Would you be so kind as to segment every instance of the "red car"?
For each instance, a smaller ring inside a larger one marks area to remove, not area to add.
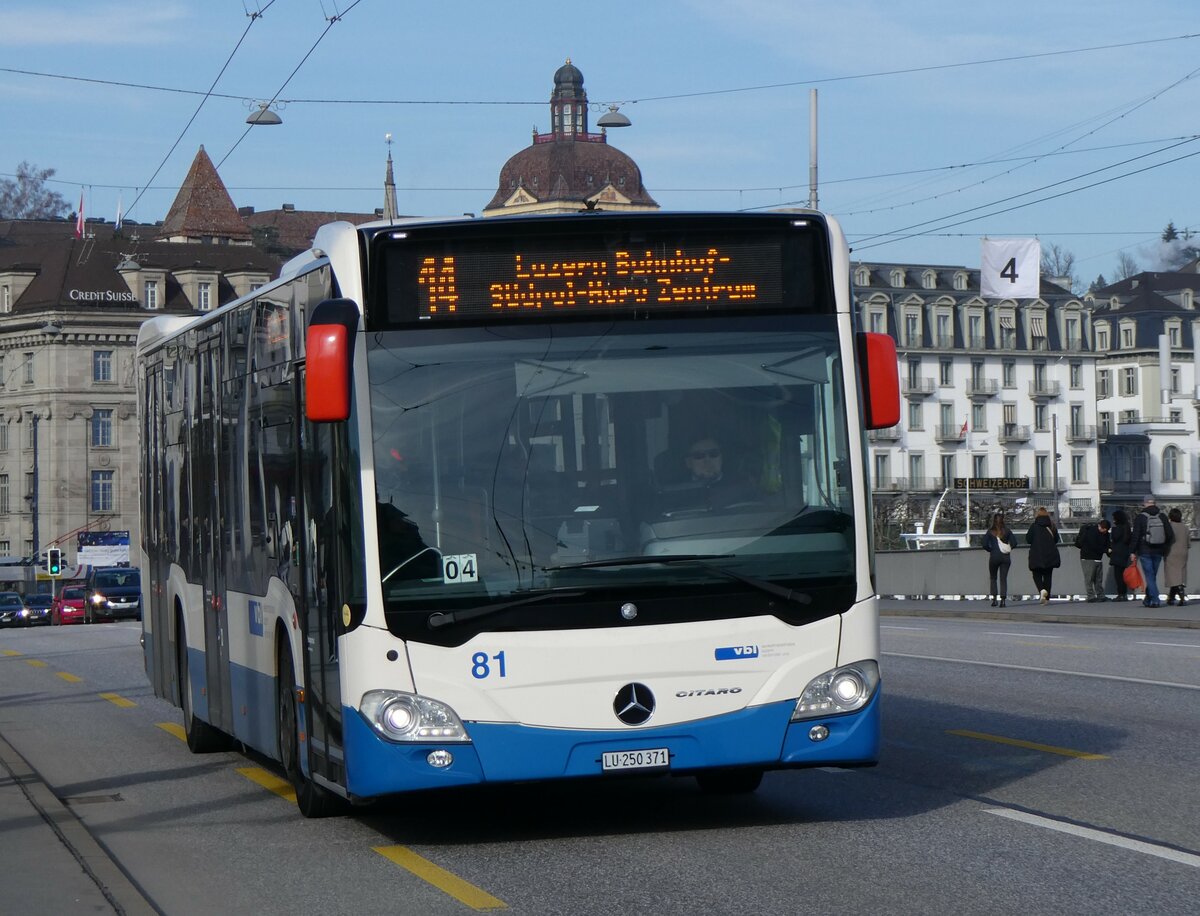
[[[51,624],[56,625],[85,622],[85,590],[83,586],[65,586],[54,601],[51,614]]]

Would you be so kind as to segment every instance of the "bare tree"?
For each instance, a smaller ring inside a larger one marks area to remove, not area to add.
[[[17,167],[15,179],[0,179],[0,219],[50,219],[63,217],[71,212],[71,207],[61,195],[46,188],[45,184],[55,173],[55,169],[40,169],[28,162],[23,161]]]
[[[1069,282],[1069,288],[1073,291],[1080,281],[1074,275],[1075,255],[1057,244],[1052,244],[1047,248],[1042,249],[1041,266],[1041,274],[1048,279],[1059,278],[1067,278]]]
[[[1119,254],[1117,266],[1115,273],[1115,277],[1118,282],[1133,276],[1140,272],[1140,267],[1131,255],[1124,251]]]

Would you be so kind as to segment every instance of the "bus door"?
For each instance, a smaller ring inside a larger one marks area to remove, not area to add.
[[[166,467],[162,420],[164,411],[163,366],[161,361],[147,367],[144,392],[145,396],[142,457],[143,501],[142,539],[148,568],[142,571],[143,595],[143,632],[150,630],[144,649],[147,670],[157,697],[171,697],[174,675],[171,630],[164,605],[163,585],[168,579],[166,503],[170,495],[162,475]]]
[[[344,473],[339,461],[347,424],[311,424],[305,418],[303,368],[298,372],[298,410],[300,438],[298,453],[302,512],[301,521],[303,604],[301,612],[306,680],[305,703],[308,731],[309,772],[337,785],[345,786],[339,656],[337,643],[344,600],[340,553],[350,548],[350,540],[340,535],[345,521],[344,507],[339,505],[337,482]]]
[[[223,565],[225,561],[223,503],[220,492],[228,480],[228,458],[223,449],[220,416],[220,338],[199,346],[197,354],[199,377],[200,419],[196,445],[198,452],[192,456],[194,480],[193,493],[215,494],[216,498],[199,498],[194,503],[199,552],[197,559],[203,591],[204,626],[208,715],[209,723],[231,735],[234,728],[229,689],[229,655],[227,610],[225,602]]]

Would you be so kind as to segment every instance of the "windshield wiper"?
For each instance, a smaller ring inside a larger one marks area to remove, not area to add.
[[[553,598],[574,598],[585,594],[585,590],[560,590],[556,589],[511,600],[454,611],[432,613],[426,623],[432,630],[474,619],[478,619],[500,613],[514,607],[535,603]]]
[[[743,575],[705,561],[721,559],[732,559],[736,555],[677,554],[679,555],[637,556],[590,561],[546,568],[547,571],[593,568],[634,566],[683,562],[694,562],[706,570],[743,583],[763,592],[800,605],[809,605],[813,602],[811,596],[763,579]]]

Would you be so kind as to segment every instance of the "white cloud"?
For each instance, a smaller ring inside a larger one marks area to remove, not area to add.
[[[166,41],[181,34],[180,23],[190,15],[183,3],[110,2],[105,4],[83,3],[36,4],[0,10],[0,46],[21,47],[52,47],[68,45],[111,46],[139,46]]]

